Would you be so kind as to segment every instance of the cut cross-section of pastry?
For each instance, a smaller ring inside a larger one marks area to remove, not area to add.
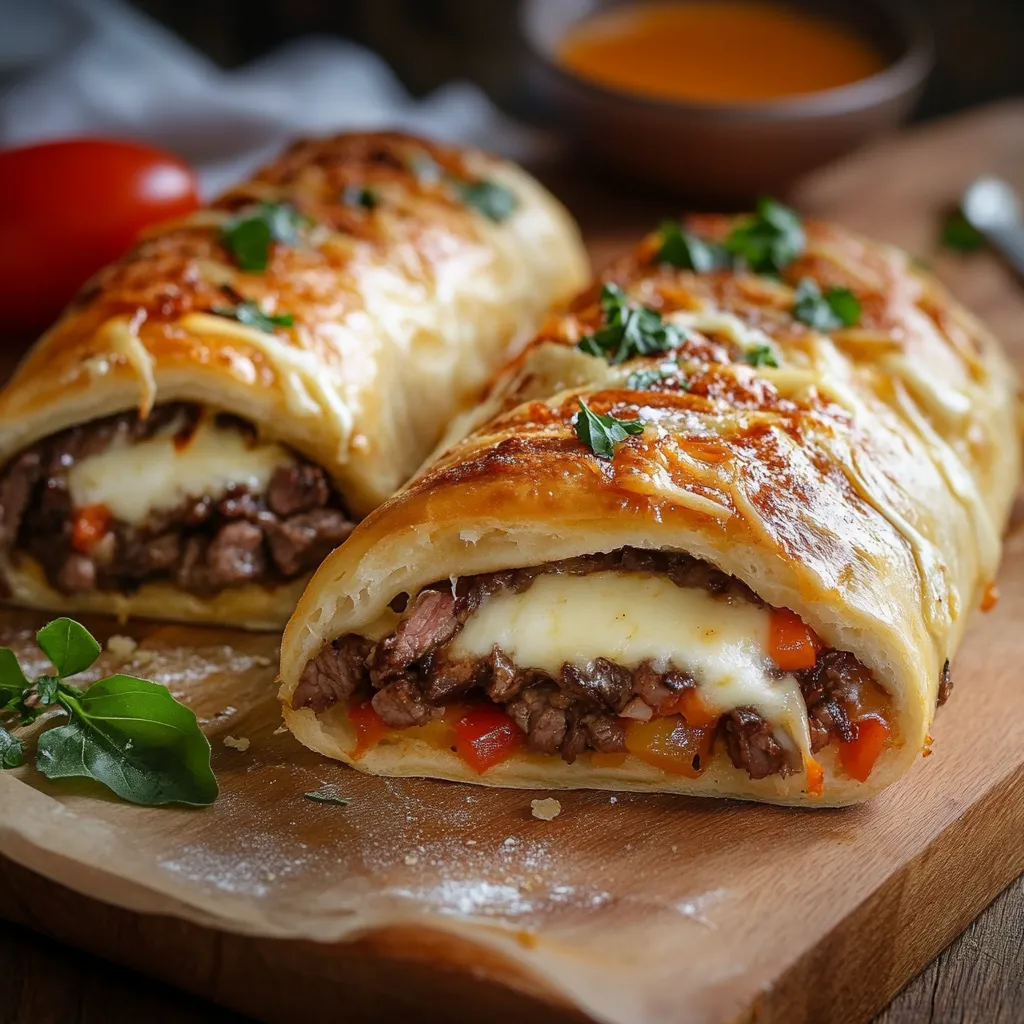
[[[952,660],[968,619],[996,574],[1001,534],[1019,478],[1016,380],[996,341],[903,253],[768,204],[749,218],[696,217],[651,236],[557,318],[498,376],[486,401],[452,428],[438,457],[401,493],[370,516],[316,573],[284,635],[281,693],[287,724],[306,745],[369,772],[454,779],[498,786],[611,788],[727,796],[794,804],[842,804],[869,798],[904,772],[924,748],[936,706],[950,694]]]
[[[350,533],[355,522],[395,491],[427,457],[451,419],[475,402],[488,377],[531,332],[552,304],[567,301],[585,279],[585,258],[575,226],[560,205],[522,169],[483,154],[391,133],[369,133],[298,143],[272,164],[198,214],[155,230],[121,261],[102,271],[28,355],[0,398],[0,569],[10,601],[30,606],[268,627],[283,626],[313,568]]]

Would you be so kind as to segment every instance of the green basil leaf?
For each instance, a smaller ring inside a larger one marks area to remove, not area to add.
[[[233,319],[247,326],[251,326],[265,333],[273,334],[276,327],[290,327],[294,325],[294,315],[287,313],[272,315],[264,312],[256,302],[250,301],[244,301],[232,307],[212,307],[211,312],[215,315]]]
[[[726,240],[725,249],[755,272],[763,274],[778,275],[804,251],[805,237],[802,222],[794,211],[770,198],[762,198],[758,204],[756,213],[733,230]]]
[[[661,243],[655,261],[679,268],[704,273],[728,267],[730,261],[728,252],[723,246],[700,238],[685,231],[680,224],[674,221],[667,221],[662,224],[660,232]]]
[[[975,252],[985,245],[985,238],[973,225],[969,223],[960,210],[954,210],[944,215],[940,228],[940,242],[944,247],[961,252]]]
[[[244,210],[226,223],[222,230],[222,239],[240,268],[247,272],[263,272],[268,267],[272,243],[292,245],[299,243],[299,229],[309,221],[289,204],[271,203],[261,203],[257,207]]]
[[[473,182],[455,181],[453,186],[458,196],[465,205],[475,210],[495,223],[501,223],[515,212],[519,204],[515,193],[505,185],[489,180],[481,180]]]
[[[644,424],[642,420],[620,420],[610,415],[602,415],[592,412],[583,400],[579,399],[580,412],[574,415],[571,422],[574,427],[578,438],[598,457],[610,460],[614,458],[615,447],[630,435],[637,435],[643,432]]]
[[[861,316],[861,303],[850,290],[845,288],[829,288],[823,294],[817,283],[811,279],[802,279],[796,290],[793,311],[794,318],[821,332],[830,332],[855,324]]]
[[[759,345],[751,348],[745,354],[746,361],[756,367],[766,366],[774,368],[778,368],[779,364],[775,355],[772,349],[769,345]]]
[[[24,762],[24,744],[0,726],[0,770],[10,769],[20,767]]]
[[[10,648],[0,647],[0,711],[13,700],[20,697],[31,685],[30,681],[26,678],[14,652]]]
[[[194,712],[176,701],[164,686],[125,675],[115,675],[95,683],[78,697],[62,691],[61,702],[72,716],[67,724],[43,733],[38,742],[37,767],[47,778],[88,777],[100,782],[126,801],[149,806],[177,803],[200,806],[210,805],[218,795],[218,784],[210,768],[211,746],[199,727]]]
[[[36,640],[38,644],[62,677],[72,676],[90,667],[100,655],[101,647],[92,635],[79,623],[66,617],[60,617],[38,631]]]
[[[623,290],[613,283],[608,283],[602,288],[601,305],[606,324],[597,331],[580,339],[576,345],[581,351],[594,356],[607,359],[613,364],[618,364],[636,357],[670,351],[682,345],[685,336],[679,328],[663,321],[661,314],[655,310],[630,304]]]
[[[347,206],[361,208],[369,211],[380,205],[381,199],[379,192],[373,188],[365,186],[349,185],[344,190],[342,194],[342,202]]]

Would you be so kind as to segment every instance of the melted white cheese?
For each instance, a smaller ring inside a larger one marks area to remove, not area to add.
[[[769,609],[741,599],[731,601],[696,587],[679,587],[666,578],[655,574],[608,571],[581,576],[543,575],[522,593],[503,592],[486,599],[454,641],[454,652],[484,657],[497,644],[521,667],[538,668],[556,677],[563,663],[585,664],[602,657],[631,669],[648,660],[661,672],[671,667],[687,671],[697,680],[703,702],[712,711],[725,713],[739,707],[754,707],[769,723],[782,727],[801,750],[809,754],[806,707],[794,676],[771,679],[768,651]]]
[[[152,511],[172,510],[189,498],[208,496],[216,501],[234,487],[242,484],[255,493],[264,492],[276,468],[293,460],[281,445],[252,442],[238,430],[218,427],[203,419],[187,444],[180,448],[174,444],[174,427],[137,443],[120,440],[104,452],[84,459],[74,465],[68,473],[69,492],[74,508],[97,504],[106,505],[115,519],[131,524],[140,524]]]

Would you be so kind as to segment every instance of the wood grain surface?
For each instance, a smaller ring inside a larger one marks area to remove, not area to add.
[[[617,819],[620,828],[634,827],[637,850],[655,850],[665,831],[693,825],[708,853],[727,850],[739,818],[760,828],[762,856],[779,857],[777,874],[789,905],[749,896],[746,918],[725,915],[703,942],[756,950],[750,970],[723,982],[714,1006],[729,1007],[735,990],[757,989],[741,1018],[760,1021],[863,1021],[872,1015],[1024,867],[1024,742],[1005,728],[1021,701],[1014,622],[1024,618],[1024,543],[1014,543],[1008,558],[1002,609],[976,624],[965,650],[956,693],[936,726],[936,757],[870,808],[832,817],[764,808],[695,808],[673,815],[655,798]],[[400,929],[339,946],[228,936],[178,919],[131,914],[48,882],[19,865],[1,863],[0,916],[58,937],[267,1020],[477,1020],[575,1021],[580,1015],[500,962],[421,929],[415,935]],[[894,140],[810,181],[797,198],[800,206],[901,244],[932,262],[960,297],[984,316],[1019,356],[1024,355],[1024,299],[1006,269],[987,253],[965,259],[933,251],[937,216],[975,174],[989,169],[1024,185],[1024,105],[1009,104]],[[130,977],[9,929],[0,940],[0,1021],[232,1019],[182,997],[146,988]],[[1008,1021],[1022,1018],[1021,944],[1024,890],[1018,881],[956,944],[934,962],[880,1018],[887,1024],[924,1020]],[[673,207],[661,197],[637,196],[555,170],[549,177],[581,218],[597,263],[622,248]],[[792,958],[772,946],[782,935],[799,936],[802,920],[791,920],[794,906],[821,935]],[[576,838],[599,811],[593,797],[578,796]],[[631,860],[602,839],[595,851],[611,863]],[[793,870],[809,842],[818,852],[814,865]],[[757,938],[753,922],[770,923],[771,943]],[[829,915],[838,900],[846,909],[834,919]],[[680,973],[680,993],[694,982]],[[672,1020],[688,1018],[677,1005]]]

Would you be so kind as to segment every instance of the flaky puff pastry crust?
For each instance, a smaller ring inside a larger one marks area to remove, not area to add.
[[[200,213],[152,232],[132,254],[101,272],[55,326],[33,347],[0,397],[0,463],[41,438],[76,424],[137,407],[143,415],[157,403],[186,400],[228,411],[255,423],[263,437],[286,443],[330,472],[351,514],[363,516],[395,491],[418,468],[454,415],[476,401],[487,379],[517,341],[523,343],[552,304],[567,301],[586,280],[586,260],[576,227],[562,206],[522,169],[473,150],[454,148],[394,133],[359,133],[297,143],[269,166]],[[30,605],[258,625],[283,624],[294,605],[294,585],[206,601],[159,583],[136,595],[88,594],[69,599],[50,588],[33,564],[6,568],[13,601]],[[312,222],[299,246],[275,245],[265,273],[242,272],[221,240],[221,228],[233,214],[263,201],[291,203]],[[518,206],[498,224],[459,198],[459,182],[495,182],[513,191]],[[265,333],[211,312],[247,300],[256,301],[267,314],[292,314],[295,325]],[[347,188],[371,188],[379,201],[371,211],[342,199]]]
[[[790,804],[842,805],[872,797],[906,770],[925,745],[943,663],[956,652],[969,614],[997,570],[1000,536],[1020,477],[1016,379],[995,339],[904,253],[824,223],[811,223],[804,254],[786,270],[783,282],[728,270],[699,275],[656,264],[654,235],[606,273],[635,299],[690,328],[679,359],[687,385],[670,376],[641,392],[626,385],[630,372],[665,361],[665,355],[614,366],[576,350],[573,342],[599,325],[598,282],[565,315],[553,318],[524,354],[502,374],[486,403],[455,427],[443,451],[405,490],[367,519],[315,575],[285,631],[281,689],[287,724],[304,744],[375,774],[429,776],[503,786],[590,787],[736,797]],[[733,766],[719,743],[700,778],[670,775],[631,758],[616,769],[522,753],[478,777],[455,755],[398,732],[353,762],[354,733],[342,704],[319,715],[288,705],[304,665],[327,640],[364,629],[396,596],[442,579],[615,550],[625,545],[690,553],[739,578],[771,605],[793,608],[832,647],[853,652],[893,697],[895,737],[863,784],[842,773],[832,744],[815,755],[825,769],[824,793],[811,797],[803,774],[754,780]],[[853,289],[863,304],[859,325],[825,335],[793,319],[794,287],[802,278]],[[645,431],[622,444],[611,462],[598,459],[578,440],[570,423],[582,396],[595,412],[646,421]],[[701,235],[721,238],[731,227],[725,218],[699,217],[688,226]],[[744,354],[767,342],[780,366],[752,366]]]

